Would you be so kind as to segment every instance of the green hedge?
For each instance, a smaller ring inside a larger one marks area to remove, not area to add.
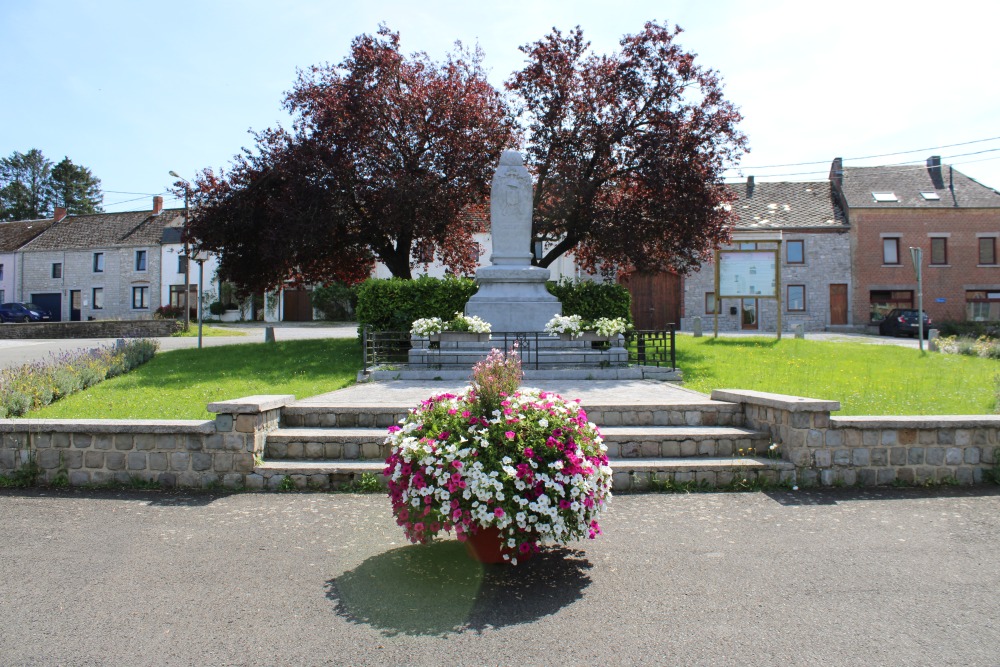
[[[478,289],[475,281],[469,278],[449,278],[441,279],[423,276],[412,280],[395,278],[389,279],[368,279],[357,288],[357,319],[361,328],[366,325],[380,331],[409,331],[413,321],[420,318],[438,317],[447,320],[453,319],[455,312],[463,311],[468,300]]]
[[[452,319],[455,312],[463,312],[467,301],[478,290],[475,281],[468,278],[449,278],[441,279],[422,276],[416,279],[368,279],[357,288],[357,319],[362,329],[366,324],[376,331],[408,331],[413,321],[420,318],[438,317],[446,321]],[[630,310],[631,296],[627,289],[617,283],[573,282],[566,280],[557,283],[548,283],[548,290],[561,301],[564,315],[579,315],[587,321],[602,317],[613,318],[623,317],[630,325],[633,321]]]
[[[942,337],[956,336],[961,337],[978,338],[981,336],[986,336],[990,338],[1000,338],[1000,322],[957,321],[953,320],[944,320],[936,323],[931,327],[938,329]]]
[[[585,320],[594,320],[601,317],[614,318],[624,318],[629,324],[633,323],[631,312],[631,295],[625,287],[616,283],[599,283],[588,281],[573,282],[565,280],[556,283],[549,283],[548,291],[558,298],[562,304],[563,315],[579,315]]]

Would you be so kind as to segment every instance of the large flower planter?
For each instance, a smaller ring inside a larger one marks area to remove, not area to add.
[[[534,556],[534,551],[529,551],[525,553],[521,553],[504,545],[504,541],[500,534],[500,530],[494,526],[480,529],[473,535],[468,535],[464,544],[469,557],[483,564],[500,564],[510,561],[503,558],[504,554],[517,558],[521,562],[527,561]]]
[[[436,334],[432,334],[428,337],[431,342],[488,342],[490,339],[490,333],[454,332],[443,332]]]

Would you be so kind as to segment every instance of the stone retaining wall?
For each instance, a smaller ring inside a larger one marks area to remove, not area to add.
[[[767,433],[778,446],[782,457],[796,465],[799,484],[876,486],[899,482],[907,484],[937,482],[980,483],[1000,452],[1000,416],[866,417],[831,417],[830,412],[841,408],[839,402],[818,400],[752,391],[717,390],[712,393],[712,399],[743,404],[745,426]]]
[[[166,487],[209,487],[219,485],[234,489],[246,485],[248,476],[253,472],[255,455],[262,455],[266,433],[277,427],[282,407],[293,400],[293,395],[255,396],[210,404],[208,410],[218,414],[215,420],[86,420],[34,419],[0,420],[0,475],[8,475],[35,461],[42,481],[51,482],[64,474],[72,486],[113,482],[128,483],[134,480],[157,482]]]
[[[183,325],[179,320],[106,320],[71,322],[3,323],[0,327],[0,339],[59,339],[82,338],[134,338],[167,337],[180,330]]]

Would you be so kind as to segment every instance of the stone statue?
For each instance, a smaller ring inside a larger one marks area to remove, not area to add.
[[[492,243],[491,266],[484,267],[475,274],[480,290],[468,301],[465,314],[476,315],[489,322],[495,332],[525,332],[542,331],[545,325],[554,315],[561,314],[561,304],[544,286],[550,275],[549,270],[531,265],[532,181],[519,152],[507,149],[502,155],[491,187],[491,227]]]

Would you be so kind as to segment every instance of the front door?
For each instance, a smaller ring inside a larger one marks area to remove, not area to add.
[[[620,281],[631,294],[631,312],[635,328],[641,330],[664,330],[671,324],[676,325],[680,320],[682,297],[680,276],[673,273],[633,273]]]
[[[847,284],[830,284],[830,325],[845,325],[848,323],[847,312],[848,303],[847,294]]]
[[[758,299],[741,299],[741,330],[758,330]]]
[[[81,321],[81,290],[70,290],[70,321]]]

